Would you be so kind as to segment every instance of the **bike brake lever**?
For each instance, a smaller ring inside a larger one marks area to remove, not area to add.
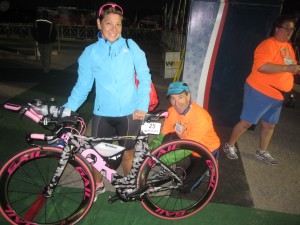
[[[33,142],[33,138],[32,140],[31,135],[27,134],[26,136],[26,140],[29,145],[34,147],[38,147],[38,148],[42,149],[42,146],[38,145],[34,143]]]

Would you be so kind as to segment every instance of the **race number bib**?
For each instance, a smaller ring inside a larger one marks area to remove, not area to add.
[[[159,134],[160,132],[161,127],[161,123],[149,122],[151,123],[148,122],[144,123],[141,127],[141,131],[145,134]]]
[[[184,128],[182,124],[180,123],[176,123],[175,127],[175,131],[180,135],[182,135],[184,131]]]
[[[294,60],[289,58],[284,58],[284,61],[285,65],[290,65],[295,64]]]

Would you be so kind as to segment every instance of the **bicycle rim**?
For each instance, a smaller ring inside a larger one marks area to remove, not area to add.
[[[219,174],[217,163],[214,156],[202,145],[193,141],[181,139],[181,140],[172,141],[157,148],[150,154],[157,158],[174,171],[176,175],[182,179],[183,185],[174,188],[179,183],[172,179],[167,172],[162,169],[161,165],[155,163],[149,157],[144,161],[140,169],[137,179],[137,185],[139,189],[147,185],[151,187],[149,192],[143,196],[142,204],[144,208],[152,214],[160,218],[171,220],[175,220],[185,218],[194,214],[203,208],[210,200],[214,194],[217,187]],[[156,191],[154,187],[164,187],[167,189],[163,191]],[[158,184],[158,181],[164,180],[165,178],[166,182]],[[173,185],[174,189],[170,189]],[[203,163],[198,163],[200,161]]]
[[[0,172],[1,177],[0,180],[0,205],[1,203],[0,211],[9,222],[13,224],[33,223],[36,224],[73,224],[79,221],[89,210],[93,203],[95,188],[93,177],[88,167],[82,159],[76,156],[70,159],[65,170],[63,172],[58,184],[51,197],[45,198],[42,193],[45,187],[50,181],[57,167],[59,158],[61,154],[62,150],[58,148],[50,147],[44,147],[42,150],[38,148],[34,148],[23,151],[12,158],[3,166]]]

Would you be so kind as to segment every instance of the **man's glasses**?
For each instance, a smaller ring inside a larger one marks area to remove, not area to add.
[[[120,6],[116,4],[112,4],[108,3],[109,4],[104,4],[99,10],[98,17],[100,17],[100,15],[101,15],[103,11],[107,10],[112,7],[116,9],[118,11],[123,15],[123,10]]]
[[[287,31],[291,31],[293,32],[297,29],[293,28],[280,26],[280,28],[282,28],[286,30]]]

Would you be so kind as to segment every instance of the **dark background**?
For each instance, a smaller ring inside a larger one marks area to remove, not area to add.
[[[105,0],[46,0],[0,0],[0,22],[11,22],[26,23],[30,23],[34,21],[36,17],[37,7],[56,7],[60,6],[67,7],[72,7],[78,9],[94,10],[97,11],[101,5],[109,1]],[[113,1],[121,6],[124,10],[124,17],[132,20],[136,15],[140,18],[155,15],[162,15],[163,9],[167,2],[168,4],[168,8],[170,7],[173,0],[155,0],[151,1],[133,0],[116,0],[118,1]],[[9,2],[9,7],[6,11],[1,10],[1,5],[4,1]]]
[[[300,10],[300,0],[284,0],[283,5],[283,7],[282,12],[288,14],[297,14],[297,10],[298,12],[298,16],[299,18]]]
[[[103,4],[109,2],[114,2],[127,9],[147,9],[151,10],[156,9],[160,9],[165,3],[166,2],[171,2],[167,0],[155,0],[151,1],[147,0],[118,0],[114,1],[100,0],[8,0],[10,3],[12,7],[17,7],[25,9],[31,9],[36,7],[37,6],[48,6],[52,7],[59,6],[71,6],[80,8],[85,9],[96,9]]]
[[[30,23],[35,20],[36,14],[36,8],[39,7],[59,7],[57,6],[75,7],[79,9],[98,10],[100,6],[109,1],[105,0],[0,0],[0,4],[5,1],[9,2],[9,8],[4,11],[0,10],[0,22],[13,22]],[[167,3],[167,8],[169,9],[173,1],[174,0],[115,0],[115,2],[124,8],[124,16],[131,19],[136,15],[140,17],[144,17],[154,15],[162,15],[164,7]],[[298,10],[298,16],[300,12],[300,0],[285,0],[283,4],[282,13],[285,14],[295,14]],[[180,0],[175,0],[175,6],[179,1]]]
[[[79,8],[84,9],[90,9],[95,10],[99,8],[103,4],[109,1],[105,0],[7,0],[10,4],[11,8],[28,9],[34,9],[38,6],[47,6],[51,7],[64,6],[70,6]],[[110,2],[115,2],[123,7],[127,10],[161,10],[167,2],[169,8],[173,0],[116,0]],[[294,11],[300,8],[300,0],[285,0],[283,4],[285,11]],[[5,0],[0,0],[1,2]]]

